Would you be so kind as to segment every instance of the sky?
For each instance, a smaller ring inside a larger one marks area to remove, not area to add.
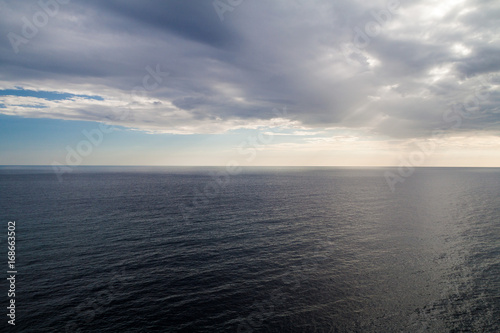
[[[0,165],[224,165],[232,163],[244,165],[397,166],[500,166],[500,2],[484,0],[402,1],[251,0],[85,1],[70,0],[9,1],[0,1]]]

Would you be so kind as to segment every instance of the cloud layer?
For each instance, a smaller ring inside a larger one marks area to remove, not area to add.
[[[440,128],[450,132],[498,135],[500,125],[500,2],[486,0],[440,1],[314,1],[235,1],[73,1],[66,3],[53,1],[5,1],[1,3],[0,40],[0,89],[25,89],[70,93],[78,96],[61,100],[16,95],[0,96],[0,113],[20,116],[103,121],[148,131],[171,133],[221,133],[239,128],[276,127],[315,131],[327,128],[346,128],[363,131],[368,134],[402,139],[430,137],[433,130]],[[273,110],[287,107],[287,114],[276,114]],[[102,100],[85,98],[81,96],[101,96]]]

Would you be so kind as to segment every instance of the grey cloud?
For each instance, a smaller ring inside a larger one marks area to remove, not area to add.
[[[235,31],[221,24],[217,15],[216,15],[211,1],[198,0],[190,1],[177,0],[165,1],[147,1],[139,2],[130,0],[124,1],[113,0],[111,1],[94,1],[93,5],[99,8],[97,10],[104,10],[111,15],[121,14],[128,19],[127,22],[133,26],[143,24],[157,29],[161,31],[167,31],[178,35],[184,38],[192,40],[218,48],[228,46],[234,46],[238,41],[238,37]]]
[[[490,47],[480,47],[475,50],[473,55],[462,61],[457,62],[456,67],[457,71],[464,77],[472,77],[480,74],[496,72],[500,71],[500,47],[496,48]]]

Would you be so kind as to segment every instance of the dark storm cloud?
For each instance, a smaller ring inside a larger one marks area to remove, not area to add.
[[[80,87],[85,93],[114,95],[142,115],[135,117],[137,127],[146,128],[151,121],[168,131],[172,124],[189,126],[191,121],[251,123],[276,117],[270,110],[287,106],[287,117],[308,127],[335,127],[370,128],[376,132],[397,137],[426,135],[443,121],[443,115],[453,104],[462,103],[464,96],[473,95],[479,86],[491,92],[489,99],[480,101],[478,117],[462,122],[461,130],[476,129],[488,123],[488,130],[495,130],[499,120],[496,96],[497,86],[493,79],[499,70],[499,3],[491,1],[435,2],[429,1],[400,1],[374,1],[367,4],[355,1],[244,1],[223,13],[223,22],[212,1],[75,1],[58,5],[57,11],[37,33],[18,46],[19,52],[15,53],[7,35],[11,32],[23,37],[24,16],[30,23],[42,7],[35,1],[5,1],[1,9],[0,80],[5,87],[45,85],[63,91]],[[145,91],[150,101],[128,101],[130,92],[144,82],[148,66],[167,73],[155,88]],[[93,111],[79,114],[85,119],[100,112],[105,119],[114,107],[110,105],[91,105]],[[378,24],[377,33],[368,33],[370,25]]]
[[[236,45],[238,40],[234,30],[229,29],[220,23],[218,18],[214,13],[214,9],[211,2],[202,0],[186,1],[182,0],[158,1],[124,1],[114,0],[112,1],[93,1],[92,5],[96,7],[98,11],[104,11],[112,15],[120,15],[127,19],[127,23],[134,25],[144,25],[162,31],[168,31],[184,38],[208,45],[217,48]]]

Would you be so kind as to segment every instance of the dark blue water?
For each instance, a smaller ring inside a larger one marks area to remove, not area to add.
[[[233,176],[219,168],[142,168],[82,167],[64,175],[61,183],[50,168],[22,168],[2,167],[0,171],[0,218],[3,234],[0,238],[5,250],[4,262],[7,268],[7,221],[16,220],[16,327],[10,329],[5,315],[2,331],[37,332],[500,332],[500,169],[448,168],[423,168],[397,185],[394,194],[384,179],[384,169],[296,168],[248,168]],[[8,284],[2,283],[3,306],[6,314]]]

